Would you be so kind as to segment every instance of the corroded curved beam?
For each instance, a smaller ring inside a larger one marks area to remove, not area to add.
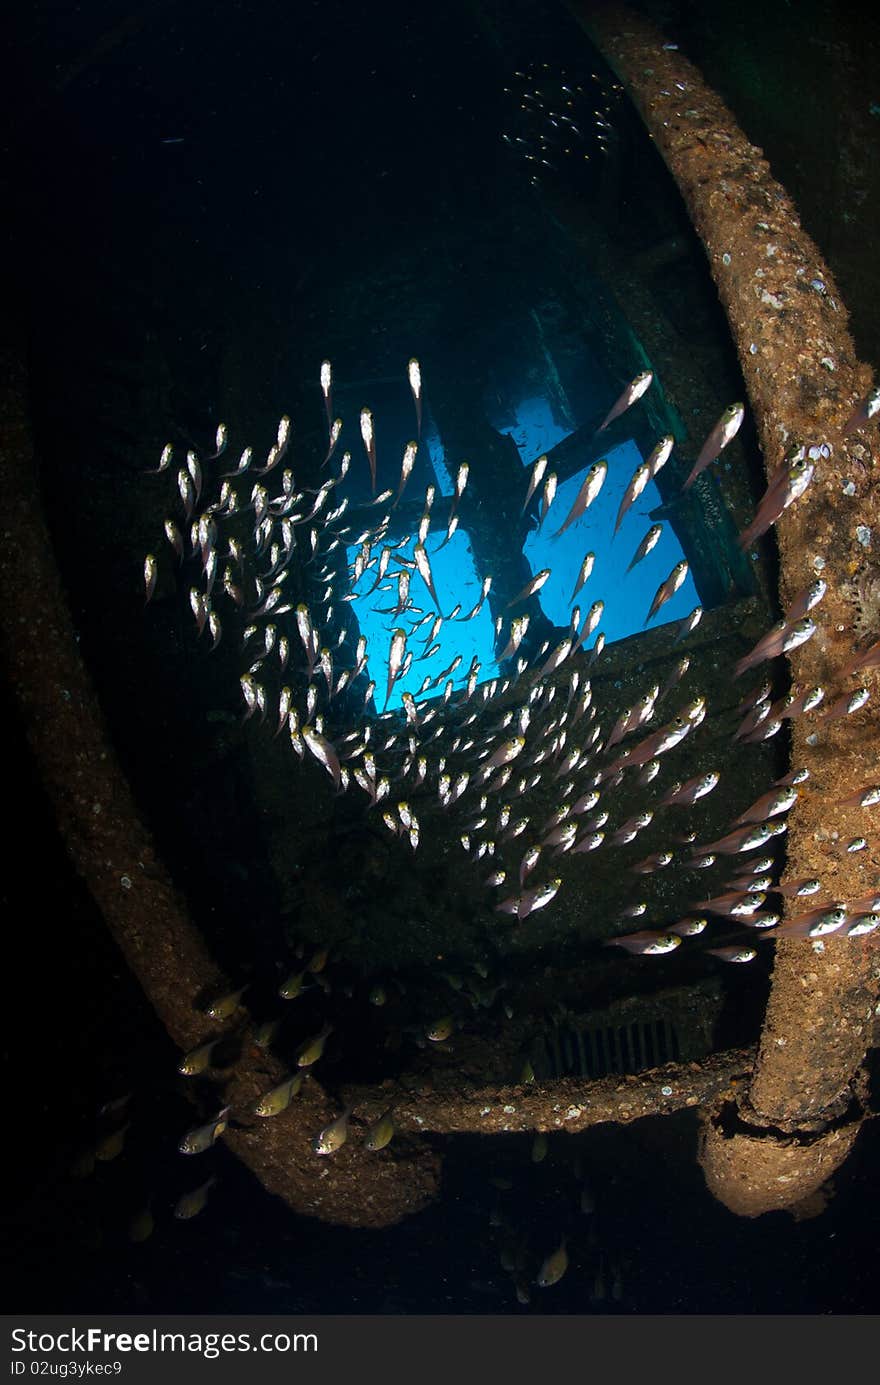
[[[791,655],[793,677],[805,687],[820,683],[833,695],[848,686],[838,673],[852,650],[856,594],[852,579],[867,561],[863,541],[880,543],[880,494],[869,482],[874,459],[865,432],[843,437],[842,427],[870,384],[870,370],[858,361],[839,292],[814,243],[802,228],[791,200],[717,95],[679,52],[664,45],[663,34],[624,7],[570,1],[570,7],[626,86],[684,197],[731,325],[768,473],[777,466],[791,437],[834,448],[806,495],[777,525],[783,602],[815,577],[819,558],[829,579],[819,635]],[[823,944],[790,939],[778,943],[772,986],[758,1057],[747,1100],[738,1102],[735,1125],[718,1115],[706,1125],[700,1157],[712,1192],[735,1210],[751,1215],[794,1203],[817,1187],[848,1152],[860,1120],[854,1085],[865,1053],[880,973],[880,951],[874,938],[860,942],[830,939]],[[866,831],[859,812],[836,805],[849,790],[880,779],[877,739],[844,719],[824,725],[814,745],[802,718],[793,721],[793,763],[810,768],[810,780],[789,818],[788,865],[791,876],[819,876],[832,899],[853,899],[874,887],[880,862],[876,848],[847,854],[841,843]]]

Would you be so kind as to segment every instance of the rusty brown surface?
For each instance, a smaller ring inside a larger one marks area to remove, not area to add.
[[[824,1186],[850,1152],[860,1130],[861,1122],[833,1127],[808,1140],[792,1136],[768,1137],[766,1133],[741,1130],[730,1133],[723,1128],[723,1111],[717,1118],[702,1121],[699,1156],[708,1187],[715,1197],[737,1215],[755,1217],[770,1211],[790,1210],[800,1217],[799,1209]]]
[[[878,611],[864,612],[880,517],[880,496],[871,482],[873,454],[864,430],[844,438],[842,428],[871,383],[870,370],[857,360],[840,294],[815,245],[801,228],[795,208],[760,153],[739,130],[730,112],[680,52],[664,47],[663,35],[621,6],[571,5],[627,87],[688,205],[733,332],[768,473],[774,471],[791,439],[833,446],[832,457],[821,464],[808,492],[777,524],[783,605],[817,575],[817,558],[828,584],[817,635],[791,655],[792,678],[805,687],[822,684],[827,703],[862,680],[876,691],[876,673],[845,678],[838,672]],[[750,1100],[760,1122],[795,1129],[834,1116],[865,1054],[880,965],[877,942],[829,939],[821,943],[790,939],[778,943],[772,988]],[[861,896],[876,884],[880,859],[875,839],[863,853],[846,853],[843,842],[871,831],[865,811],[840,808],[837,799],[880,777],[872,708],[832,723],[800,718],[793,723],[793,764],[807,766],[811,776],[788,820],[788,876],[819,876],[825,899],[845,901]]]
[[[67,850],[98,905],[109,930],[173,1041],[187,1050],[217,1031],[216,1026],[196,1005],[202,997],[229,989],[157,855],[115,756],[96,694],[81,658],[43,514],[25,405],[26,375],[12,351],[0,352],[5,387],[0,398],[0,484],[4,498],[3,542],[0,546],[0,659]],[[293,1210],[348,1225],[388,1225],[425,1205],[437,1193],[440,1160],[429,1148],[402,1146],[380,1162],[355,1147],[334,1160],[332,1168],[311,1150],[311,1138],[339,1112],[316,1081],[308,1082],[289,1121],[249,1119],[255,1100],[285,1075],[276,1060],[247,1042],[232,1078],[221,1094],[241,1123],[223,1137],[269,1190],[279,1195]]]
[[[625,1124],[649,1116],[711,1104],[747,1081],[756,1057],[753,1049],[735,1049],[711,1055],[699,1063],[669,1064],[633,1075],[615,1075],[592,1081],[564,1078],[551,1083],[486,1087],[461,1092],[461,1083],[431,1084],[413,1094],[390,1090],[378,1098],[374,1089],[353,1089],[345,1094],[365,1119],[374,1118],[393,1102],[395,1127],[403,1132],[500,1134],[537,1131],[575,1133],[606,1122]]]

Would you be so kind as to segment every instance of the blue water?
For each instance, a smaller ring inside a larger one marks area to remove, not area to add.
[[[559,537],[554,537],[564,522],[586,474],[586,467],[560,485],[545,521],[527,537],[523,550],[533,574],[550,567],[551,575],[537,597],[544,613],[555,625],[567,627],[574,604],[581,606],[581,622],[594,601],[602,599],[606,605],[599,626],[609,644],[642,630],[654,593],[684,555],[674,532],[667,523],[654,549],[628,575],[625,570],[651,523],[649,512],[663,502],[655,482],[650,482],[624,517],[616,537],[613,533],[618,508],[634,472],[645,459],[632,440],[611,450],[607,455],[608,472],[601,491],[588,510]],[[546,399],[535,397],[522,400],[516,407],[516,422],[504,429],[514,440],[526,468],[572,432],[556,421]],[[651,625],[680,620],[700,602],[690,573],[676,595],[664,605]],[[572,603],[570,597],[584,557],[591,549],[597,554],[593,574]]]
[[[602,490],[588,511],[556,538],[582,483],[586,468],[562,483],[543,523],[529,534],[522,549],[533,574],[549,567],[552,573],[538,596],[544,614],[557,626],[568,628],[574,604],[579,606],[581,624],[594,600],[604,600],[604,613],[587,646],[603,631],[608,644],[642,630],[654,594],[683,554],[674,532],[667,523],[654,549],[628,575],[625,570],[651,522],[649,511],[663,503],[655,482],[650,483],[624,517],[616,537],[613,532],[618,508],[633,473],[644,459],[636,444],[630,440],[607,453],[608,471]],[[418,571],[411,569],[410,598],[414,607],[402,616],[391,615],[397,603],[397,575],[401,565],[392,560],[381,588],[368,595],[376,580],[373,569],[363,574],[354,590],[361,596],[353,605],[362,633],[368,640],[367,671],[376,684],[376,711],[399,709],[405,692],[417,697],[427,674],[433,679],[459,655],[463,656],[452,676],[455,689],[465,685],[474,657],[479,663],[479,684],[498,676],[494,626],[488,600],[471,620],[463,620],[478,601],[482,579],[466,531],[459,529],[445,545],[445,528],[427,537],[426,546],[442,615],[448,617],[456,605],[462,606],[459,618],[445,621],[433,641],[429,641],[430,621],[419,629],[408,644],[414,655],[408,674],[396,681],[386,701],[388,662],[393,629],[400,627],[410,632],[418,619],[435,608],[426,586]],[[514,439],[525,468],[571,433],[556,420],[546,399],[532,396],[517,404],[514,421],[503,429]],[[700,602],[691,575],[650,624],[680,621]],[[441,437],[432,429],[424,438],[439,493],[446,496],[453,494],[453,475],[446,462]],[[585,555],[591,549],[597,554],[593,574],[572,602],[570,596]],[[416,538],[413,534],[397,553],[412,561]],[[445,680],[420,694],[427,699],[442,693]],[[499,649],[506,643],[509,622],[504,622]],[[433,642],[440,647],[428,660],[423,657]],[[359,549],[350,546],[347,559],[353,564]]]
[[[633,474],[644,459],[635,443],[630,440],[607,453],[608,471],[602,490],[589,509],[558,538],[553,537],[564,522],[585,476],[586,468],[561,484],[544,523],[529,535],[523,549],[533,573],[549,567],[552,574],[538,595],[543,611],[556,625],[568,625],[573,604],[581,606],[581,621],[594,600],[601,599],[606,604],[599,626],[609,644],[642,630],[654,593],[684,555],[674,532],[666,523],[655,547],[628,575],[625,570],[651,523],[649,512],[662,503],[656,484],[651,481],[624,517],[616,537],[612,534],[619,505]],[[679,590],[652,620],[651,626],[684,618],[700,601],[690,572]],[[569,598],[585,555],[592,549],[597,555],[592,574],[573,602]]]
[[[409,673],[395,682],[387,702],[387,711],[402,707],[403,693],[417,695],[426,675],[436,678],[460,654],[462,660],[452,676],[454,688],[465,685],[474,656],[481,663],[480,683],[498,675],[494,654],[494,627],[488,600],[471,620],[445,620],[433,642],[428,641],[432,622],[426,622],[407,643],[414,655]],[[397,573],[400,567],[392,560],[380,588],[352,604],[363,634],[368,641],[367,662],[368,676],[376,682],[375,703],[379,713],[385,708],[389,655],[393,629],[400,627],[409,632],[421,616],[436,609],[420,573],[411,571],[410,595],[414,608],[401,617],[389,614],[397,605]],[[446,528],[434,535],[429,533],[425,543],[441,613],[447,617],[458,603],[462,606],[460,617],[466,616],[479,601],[482,581],[467,534],[460,528],[442,548]],[[366,571],[352,590],[366,594],[375,583],[375,572]],[[413,535],[398,552],[411,561],[417,536]],[[428,660],[423,657],[431,643],[441,646]],[[435,697],[443,691],[445,678],[438,688],[427,691],[424,696]],[[354,561],[359,549],[348,548],[349,563]]]

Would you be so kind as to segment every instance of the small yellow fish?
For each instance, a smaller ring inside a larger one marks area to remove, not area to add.
[[[371,1151],[379,1151],[388,1145],[393,1137],[395,1132],[393,1121],[393,1107],[390,1107],[369,1126],[364,1141],[365,1148]]]
[[[158,574],[158,566],[156,558],[152,553],[148,553],[145,558],[144,565],[145,603],[149,603],[154,593]]]
[[[216,1039],[204,1043],[189,1051],[183,1058],[178,1066],[178,1071],[181,1075],[192,1076],[202,1073],[211,1065],[211,1052],[220,1040]]]
[[[211,1177],[203,1184],[180,1197],[175,1206],[173,1214],[176,1219],[184,1220],[192,1218],[202,1211],[206,1203],[210,1190],[217,1182],[216,1177]]]
[[[588,1183],[584,1183],[581,1188],[579,1202],[580,1210],[583,1214],[588,1215],[592,1214],[595,1210],[596,1204],[594,1195]]]
[[[282,999],[291,1000],[298,997],[302,992],[308,967],[301,970],[292,972],[282,984],[279,988],[278,994]]]
[[[347,1140],[349,1118],[352,1110],[352,1106],[346,1106],[341,1115],[321,1130],[313,1139],[312,1146],[314,1152],[320,1155],[325,1155],[337,1151]]]
[[[305,970],[315,975],[323,971],[329,956],[329,947],[322,947],[315,951]]]
[[[455,1026],[454,1016],[450,1015],[446,1015],[427,1027],[424,1032],[427,1039],[433,1042],[442,1042],[449,1038],[453,1031]]]
[[[155,1226],[155,1222],[151,1207],[147,1205],[131,1217],[128,1229],[128,1239],[134,1243],[140,1243],[146,1241],[151,1236]]]
[[[297,1066],[301,1068],[310,1066],[319,1060],[323,1053],[326,1039],[333,1030],[333,1025],[325,1023],[320,1032],[303,1043],[297,1052]]]
[[[546,1258],[541,1267],[535,1282],[538,1287],[548,1287],[558,1282],[564,1275],[568,1267],[568,1259],[565,1236],[563,1236],[559,1247]]]
[[[185,1134],[181,1139],[178,1146],[179,1151],[186,1154],[194,1154],[206,1151],[226,1129],[228,1124],[229,1107],[225,1107],[213,1120],[204,1125],[194,1128]]]
[[[102,1138],[95,1148],[94,1153],[95,1159],[104,1162],[110,1161],[117,1157],[123,1150],[126,1133],[130,1126],[130,1122],[127,1123]]]
[[[99,1116],[108,1116],[121,1115],[131,1101],[132,1093],[130,1092],[109,1100],[101,1105],[98,1112]]]
[[[91,1175],[94,1171],[96,1158],[94,1149],[89,1148],[83,1150],[79,1153],[71,1166],[70,1171],[72,1177],[79,1179],[85,1178]]]
[[[270,1047],[280,1027],[280,1021],[277,1019],[271,1019],[263,1022],[255,1029],[253,1038],[257,1047],[261,1049],[266,1049]]]
[[[289,1106],[292,1099],[301,1089],[305,1075],[302,1071],[298,1072],[273,1088],[262,1097],[254,1108],[256,1116],[265,1117],[271,1117],[281,1113]]]
[[[221,1022],[231,1017],[239,1006],[240,1000],[247,986],[245,985],[236,990],[214,1000],[205,1012],[208,1017]]]

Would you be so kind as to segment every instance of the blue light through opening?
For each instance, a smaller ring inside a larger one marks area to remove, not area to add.
[[[561,484],[544,523],[528,535],[522,550],[533,574],[550,567],[551,575],[537,597],[543,612],[553,624],[567,630],[574,604],[581,607],[581,624],[595,599],[606,603],[594,636],[602,631],[608,644],[642,631],[654,593],[684,555],[674,532],[666,523],[655,547],[628,575],[625,570],[651,522],[649,512],[663,502],[655,483],[651,481],[625,516],[616,537],[613,531],[619,505],[634,472],[644,459],[635,443],[629,440],[607,452],[608,472],[602,490],[588,511],[556,538],[584,478],[586,467]],[[509,622],[505,621],[498,646],[488,599],[472,620],[461,620],[478,601],[484,573],[480,572],[466,531],[459,529],[446,544],[445,529],[427,535],[426,545],[441,612],[447,618],[457,604],[463,609],[455,620],[445,619],[432,642],[430,620],[412,633],[420,618],[435,608],[421,575],[411,567],[410,594],[413,608],[393,616],[397,601],[398,553],[412,562],[416,535],[396,551],[380,589],[370,592],[375,584],[374,567],[363,574],[354,590],[359,596],[352,609],[367,640],[367,676],[375,681],[375,711],[401,709],[404,692],[423,702],[441,696],[447,678],[419,692],[427,676],[434,680],[462,655],[452,677],[455,690],[465,686],[474,658],[479,662],[479,684],[499,676],[495,653],[507,640]],[[546,399],[532,396],[517,403],[514,422],[500,428],[514,439],[525,468],[572,432],[556,421]],[[408,674],[395,682],[385,704],[392,630],[405,628],[413,658]],[[437,429],[428,427],[424,440],[440,495],[452,495],[453,479]],[[677,593],[667,602],[650,626],[683,619],[700,601],[690,573]],[[572,602],[572,590],[585,555],[591,549],[597,554],[593,574]],[[347,559],[352,565],[360,549],[348,547]],[[433,642],[440,647],[428,658],[423,657]],[[401,537],[389,534],[388,544]]]
[[[462,620],[479,601],[483,575],[479,572],[467,534],[459,528],[444,546],[445,531],[428,535],[425,543],[441,613],[447,618],[458,603],[462,608],[458,619],[445,619],[432,643],[430,620],[411,636],[410,632],[423,615],[436,610],[421,574],[412,569],[409,595],[414,606],[401,615],[391,615],[397,604],[397,574],[401,567],[392,560],[380,588],[366,596],[375,583],[375,573],[372,569],[364,573],[353,590],[361,596],[353,605],[362,633],[368,641],[367,658],[368,677],[376,681],[375,704],[378,713],[385,710],[389,655],[393,629],[400,627],[408,632],[407,651],[412,650],[413,662],[406,676],[395,681],[387,702],[388,712],[402,707],[403,693],[410,693],[419,701],[419,691],[426,676],[435,679],[461,654],[461,661],[452,676],[454,689],[465,685],[474,656],[481,665],[478,681],[482,683],[497,675],[493,618],[487,600],[474,618]],[[394,552],[412,561],[417,536],[411,535],[406,545]],[[445,677],[438,686],[423,691],[423,700],[442,695]],[[353,563],[359,551],[357,547],[348,548],[348,562]],[[434,642],[440,648],[427,659],[423,657]]]
[[[654,593],[683,556],[677,536],[667,523],[654,549],[627,575],[626,569],[651,523],[649,512],[663,503],[655,482],[651,481],[623,519],[616,537],[613,532],[619,505],[635,470],[645,460],[635,443],[630,440],[607,452],[608,472],[601,491],[588,510],[559,537],[554,537],[566,518],[586,474],[586,467],[560,484],[545,522],[529,534],[522,549],[533,574],[550,567],[551,575],[537,596],[545,616],[557,626],[568,627],[573,606],[580,605],[582,622],[593,601],[603,599],[605,607],[598,626],[609,643],[642,631]],[[571,431],[556,422],[546,399],[537,396],[517,403],[515,422],[502,429],[515,440],[524,467],[568,437]],[[665,604],[650,626],[683,619],[700,601],[690,572],[677,593]],[[592,549],[597,556],[592,575],[572,603],[571,594],[584,557]]]

